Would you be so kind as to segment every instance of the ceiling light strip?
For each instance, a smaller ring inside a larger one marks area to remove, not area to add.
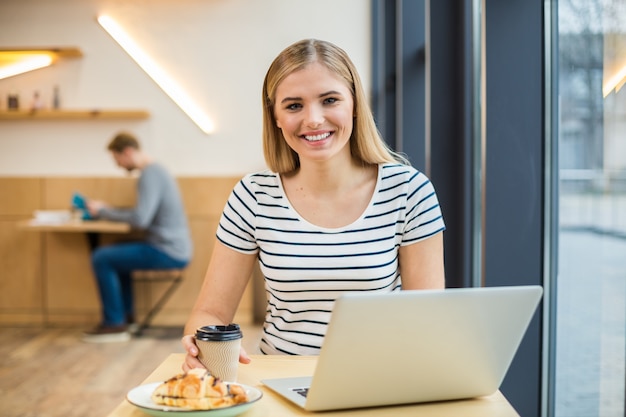
[[[102,15],[97,18],[98,22],[102,27],[129,55],[155,82],[181,109],[204,133],[208,134],[214,132],[214,127],[213,123],[210,119],[160,66],[156,64],[110,16]]]

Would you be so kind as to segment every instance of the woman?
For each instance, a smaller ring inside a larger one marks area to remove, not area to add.
[[[257,258],[265,277],[268,305],[260,349],[265,354],[315,355],[319,352],[335,299],[343,293],[353,291],[390,291],[444,287],[443,236],[444,225],[436,195],[430,181],[387,147],[377,131],[358,73],[346,53],[331,43],[317,40],[304,40],[287,47],[271,64],[263,84],[263,130],[264,152],[269,170],[244,177],[235,187],[226,205],[218,228],[216,244],[201,291],[186,326],[183,341],[187,354],[183,369],[201,367],[192,335],[198,327],[209,324],[231,323]],[[241,351],[240,362],[249,363],[246,353]]]

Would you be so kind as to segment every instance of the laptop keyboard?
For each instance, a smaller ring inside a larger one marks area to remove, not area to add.
[[[307,396],[309,389],[308,387],[304,387],[302,388],[291,388],[291,390],[303,396],[303,397],[307,397]]]

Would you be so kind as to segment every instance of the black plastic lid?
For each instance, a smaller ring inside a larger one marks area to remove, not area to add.
[[[238,324],[230,324],[228,325],[209,325],[198,328],[195,335],[195,339],[206,341],[227,341],[234,340],[242,338],[242,333]]]

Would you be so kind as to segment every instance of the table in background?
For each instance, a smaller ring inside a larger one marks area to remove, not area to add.
[[[126,223],[101,220],[73,220],[59,223],[47,222],[41,222],[34,219],[19,222],[18,225],[20,228],[36,230],[37,231],[56,232],[88,232],[111,233],[126,233],[131,230],[130,225]]]
[[[32,219],[17,223],[20,229],[44,232],[58,232],[85,233],[88,239],[90,247],[93,250],[99,243],[99,233],[129,233],[131,229],[130,225],[126,223],[103,220],[72,220],[65,222],[54,223],[52,222],[42,222]]]
[[[263,393],[263,397],[250,408],[242,417],[273,417],[307,415],[316,415],[321,417],[352,416],[409,416],[432,417],[454,416],[473,417],[519,417],[519,415],[499,391],[489,396],[465,400],[394,406],[322,412],[318,413],[306,412],[264,386],[259,380],[267,378],[286,377],[312,375],[316,365],[317,357],[305,356],[292,356],[252,355],[250,364],[239,366],[238,382],[259,388]],[[168,356],[141,384],[163,381],[181,372],[184,354],[179,353]],[[125,400],[110,413],[107,417],[146,417],[145,413]]]
[[[86,317],[93,315],[94,321],[99,314],[99,310],[91,307],[99,303],[93,281],[87,274],[92,274],[88,255],[100,244],[102,235],[129,235],[132,231],[130,225],[126,223],[100,220],[69,220],[65,222],[43,222],[36,219],[17,221],[16,227],[26,233],[35,232],[45,235],[55,235],[47,237],[42,236],[40,243],[39,260],[40,265],[39,270],[42,291],[41,322],[45,325],[52,323],[75,323],[83,325]],[[68,235],[80,235],[87,242],[86,253],[81,249],[80,253],[88,256],[78,261],[74,255],[68,256],[69,248],[80,249],[75,245],[67,245],[68,242],[78,241]],[[80,297],[72,298],[72,292],[58,290],[65,286],[71,286],[74,294],[83,293]],[[49,269],[52,264],[56,265],[56,269]]]

